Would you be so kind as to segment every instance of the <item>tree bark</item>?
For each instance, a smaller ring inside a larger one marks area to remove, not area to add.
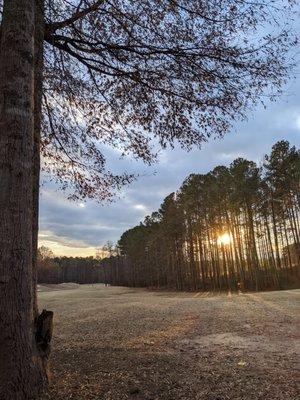
[[[36,318],[37,310],[35,284],[35,273],[33,266],[35,240],[33,232],[33,187],[34,175],[33,171],[34,127],[34,48],[35,0],[5,0],[2,21],[0,73],[0,222],[0,400],[26,400],[38,398],[46,380],[44,359],[49,350],[49,333],[41,348],[41,335],[37,336],[37,322],[42,326],[41,319]],[[52,312],[47,317],[47,326],[52,326]]]
[[[40,173],[40,145],[42,110],[43,69],[43,51],[44,29],[44,0],[35,0],[35,22],[34,45],[34,124],[33,149],[33,201],[32,209],[33,213],[32,218],[32,236],[33,258],[32,264],[34,280],[34,311],[37,318],[38,312],[36,291],[37,283],[37,260],[38,238],[39,197]]]

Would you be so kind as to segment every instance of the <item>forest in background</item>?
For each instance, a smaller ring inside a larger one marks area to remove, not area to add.
[[[218,166],[206,174],[190,174],[176,193],[172,193],[165,198],[159,210],[146,217],[139,225],[123,233],[118,243],[118,255],[106,258],[101,261],[100,280],[114,285],[136,286],[156,288],[170,288],[180,290],[255,290],[289,288],[299,286],[300,244],[300,151],[286,141],[279,141],[273,146],[270,154],[265,156],[262,166],[242,158],[238,158],[231,163],[229,167]]]
[[[48,248],[40,247],[38,259],[38,282],[43,283],[59,283],[66,282],[89,283],[104,282],[114,285],[185,290],[257,290],[296,287],[300,285],[300,150],[290,145],[288,141],[280,141],[273,146],[270,154],[265,156],[261,166],[242,158],[238,158],[231,163],[229,167],[218,166],[206,174],[192,174],[187,177],[178,191],[167,196],[158,210],[145,218],[139,225],[123,233],[116,247],[110,242],[97,252],[96,257],[56,257]]]
[[[89,283],[96,283],[101,281],[101,277],[99,265],[99,261],[93,257],[68,257],[64,256],[60,257],[56,257],[52,254],[42,256],[39,249],[37,271],[38,283],[44,283],[55,284],[67,282],[75,282],[80,284]],[[43,247],[42,250],[49,250]]]
[[[60,256],[55,255],[51,249],[43,245],[38,248],[37,261],[37,277],[38,283],[44,283],[55,284],[69,282],[73,282],[81,284],[95,283],[100,282],[103,278],[103,274],[101,271],[102,267],[100,264],[100,260],[108,257],[117,256],[118,252],[116,247],[113,242],[107,241],[104,245],[96,249],[95,256],[82,257]]]

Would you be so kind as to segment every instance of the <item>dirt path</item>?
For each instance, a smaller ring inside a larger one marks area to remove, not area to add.
[[[217,296],[206,293],[182,293],[150,292],[145,290],[109,287],[101,285],[83,285],[76,289],[48,291],[39,293],[41,307],[55,311],[55,331],[53,343],[51,391],[46,399],[57,400],[75,399],[80,400],[126,400],[199,400],[295,400],[300,398],[296,388],[297,368],[300,353],[299,344],[299,306],[300,290],[260,293],[228,296],[224,294]]]

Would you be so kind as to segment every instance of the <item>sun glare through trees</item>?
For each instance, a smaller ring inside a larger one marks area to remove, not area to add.
[[[284,140],[274,144],[269,155],[265,155],[262,167],[244,158],[237,158],[228,166],[217,166],[211,171],[205,174],[194,173],[186,178],[179,189],[166,197],[158,210],[149,215],[138,225],[123,233],[118,243],[120,255],[102,260],[102,273],[108,282],[129,286],[166,287],[184,290],[237,290],[242,285],[245,289],[254,290],[290,288],[299,286],[300,236],[300,150]]]
[[[232,238],[230,234],[228,233],[224,233],[217,238],[217,243],[220,245],[228,245],[232,242]]]

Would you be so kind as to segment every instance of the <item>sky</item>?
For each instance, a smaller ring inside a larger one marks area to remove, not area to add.
[[[243,157],[261,164],[265,153],[269,153],[273,144],[279,140],[285,139],[300,149],[300,67],[295,71],[296,77],[285,88],[283,95],[274,103],[267,103],[267,108],[259,107],[249,112],[247,121],[237,123],[232,130],[222,139],[212,139],[203,145],[201,150],[195,149],[190,152],[186,152],[177,147],[173,150],[160,151],[159,163],[149,168],[140,162],[127,159],[120,160],[117,152],[109,151],[108,157],[115,170],[139,173],[140,177],[137,181],[123,189],[113,203],[101,205],[95,201],[82,202],[75,203],[67,200],[65,194],[52,182],[43,182],[41,189],[39,232],[39,244],[51,248],[55,255],[78,256],[88,256],[95,255],[97,248],[105,244],[108,240],[116,242],[124,231],[134,226],[143,220],[145,216],[158,209],[164,198],[172,192],[178,190],[184,179],[191,173],[206,173],[218,165],[229,165],[236,157]]]

